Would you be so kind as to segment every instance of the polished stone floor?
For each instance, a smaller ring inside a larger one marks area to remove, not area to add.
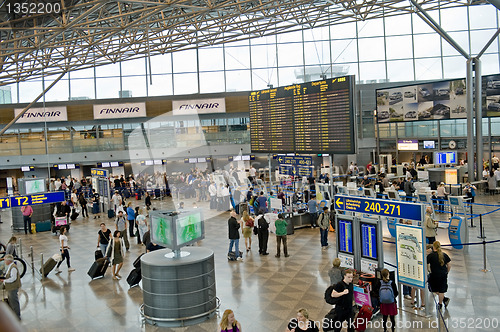
[[[72,265],[77,270],[69,274],[64,264],[60,274],[52,273],[42,281],[37,271],[33,276],[31,269],[22,280],[23,285],[20,294],[22,309],[22,324],[31,331],[215,331],[222,312],[228,308],[233,309],[245,332],[285,331],[287,322],[299,308],[308,308],[312,320],[320,320],[330,309],[323,299],[324,291],[329,281],[327,272],[336,253],[334,232],[329,234],[330,249],[321,251],[318,229],[296,229],[295,234],[288,237],[290,258],[275,258],[275,238],[271,234],[269,244],[270,256],[259,256],[256,236],[250,253],[245,253],[243,262],[228,262],[226,256],[228,244],[227,235],[227,212],[221,213],[208,210],[207,203],[202,202],[197,205],[204,210],[206,220],[206,238],[200,245],[214,250],[216,263],[217,295],[220,300],[220,310],[216,316],[202,324],[180,328],[156,327],[143,323],[139,310],[142,300],[142,292],[140,287],[129,288],[125,279],[132,268],[132,262],[145,249],[135,243],[126,257],[122,273],[123,279],[119,281],[112,280],[109,269],[105,278],[91,281],[86,273],[93,261],[99,223],[104,219],[110,226],[113,222],[103,215],[100,219],[88,219],[78,218],[72,225],[69,235]],[[448,295],[451,299],[450,307],[444,313],[450,331],[499,330],[500,318],[499,306],[500,292],[500,243],[494,243],[487,246],[487,267],[491,272],[481,272],[483,265],[483,246],[470,246],[468,252],[446,249],[452,260]],[[413,310],[406,299],[400,307],[396,320],[399,325],[398,331],[436,331],[436,311],[431,307],[431,316],[426,318],[423,310]],[[40,253],[46,258],[58,252],[58,238],[49,232],[30,235],[16,233],[22,240],[24,258],[30,261],[29,250],[33,246],[35,269],[40,269]],[[500,211],[483,217],[488,242],[500,238]],[[5,210],[1,212],[4,223],[0,225],[0,240],[5,243],[11,234],[9,210]],[[385,262],[395,264],[395,244],[384,243]],[[498,205],[500,196],[477,196],[477,202]],[[152,202],[156,208],[167,208],[173,205],[170,199]],[[484,213],[494,210],[494,206],[478,206],[474,208],[475,213]],[[478,228],[470,228],[470,242],[477,242]],[[446,230],[441,230],[438,239],[447,244]],[[375,326],[367,331],[383,331]],[[375,322],[381,321],[380,316],[375,316]],[[191,202],[187,199],[186,206],[191,206]],[[134,200],[133,204],[144,204]]]

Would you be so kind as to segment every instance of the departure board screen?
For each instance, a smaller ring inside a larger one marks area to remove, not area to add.
[[[353,98],[354,84],[354,76],[341,77],[251,92],[249,97],[251,147],[252,152],[261,152],[265,153],[278,152],[355,154]]]

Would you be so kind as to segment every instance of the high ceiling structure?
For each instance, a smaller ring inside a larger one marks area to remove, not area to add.
[[[413,12],[414,8],[408,0],[350,0],[346,1],[330,0],[122,0],[118,1],[100,0],[81,1],[77,0],[66,0],[26,1],[23,6],[17,5],[20,1],[0,0],[0,71],[0,86],[12,83],[110,63],[141,57],[212,45],[310,28],[390,16]],[[417,2],[426,10],[470,5],[466,0],[425,0]]]

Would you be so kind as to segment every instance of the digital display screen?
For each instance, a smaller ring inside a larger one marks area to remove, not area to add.
[[[189,242],[202,239],[203,233],[202,226],[201,213],[196,213],[183,217],[179,217],[176,221],[176,232],[177,246],[181,246]]]
[[[424,149],[434,149],[435,147],[435,141],[423,141],[423,145]]]
[[[378,259],[377,250],[377,232],[376,225],[372,224],[365,223],[361,223],[361,243],[362,251],[361,255],[363,258],[367,258],[371,259],[376,260]]]
[[[335,78],[251,92],[249,97],[251,152],[261,152],[265,153],[294,151],[298,153],[324,153],[350,154],[355,153],[353,93],[354,89],[354,75]]]
[[[162,160],[154,160],[154,165],[162,165]]]
[[[173,234],[170,222],[165,217],[161,217],[156,215],[151,215],[151,242],[170,248],[172,247],[172,242]]]
[[[398,146],[397,144],[398,150],[406,151],[404,150],[418,150],[418,140],[402,140],[398,141]]]
[[[28,166],[22,166],[21,169],[23,172],[26,172],[30,171],[30,167]]]
[[[110,165],[112,167],[119,167],[119,162],[111,162]]]
[[[74,164],[67,164],[67,169],[75,169],[76,167],[76,165]]]
[[[29,195],[46,191],[45,184],[45,180],[43,179],[35,179],[37,180],[33,180],[27,181],[25,182],[26,192],[27,195]]]
[[[338,221],[339,227],[339,251],[346,253],[352,254],[353,252],[352,226],[352,221],[348,220],[339,219]]]
[[[456,164],[457,162],[457,153],[456,151],[453,151],[449,152],[436,152],[435,155],[435,159],[434,157],[435,164],[441,165],[442,164]]]
[[[392,191],[387,191],[388,197],[391,199],[397,199],[397,197],[396,192]]]
[[[154,164],[155,163],[151,160],[146,160],[145,163],[146,166],[150,166]]]
[[[103,167],[107,168],[110,167],[110,163],[108,162],[103,162],[102,164],[102,168]]]

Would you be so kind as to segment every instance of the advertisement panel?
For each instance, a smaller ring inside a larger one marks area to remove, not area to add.
[[[115,104],[93,105],[93,109],[94,119],[114,119],[118,117],[124,118],[146,117],[146,103],[135,103]]]
[[[182,100],[173,100],[172,105],[173,115],[195,115],[199,114],[222,113],[226,112],[225,98],[213,98],[211,99]]]
[[[420,120],[434,120],[449,119],[466,118],[466,110],[465,79],[456,79],[436,82],[380,89],[376,89],[377,107],[377,119],[378,123],[415,121]]]
[[[50,122],[67,121],[67,110],[66,106],[59,106],[55,107],[31,108],[20,117],[15,123],[31,123]],[[16,117],[22,112],[23,108],[17,108],[13,110]]]

